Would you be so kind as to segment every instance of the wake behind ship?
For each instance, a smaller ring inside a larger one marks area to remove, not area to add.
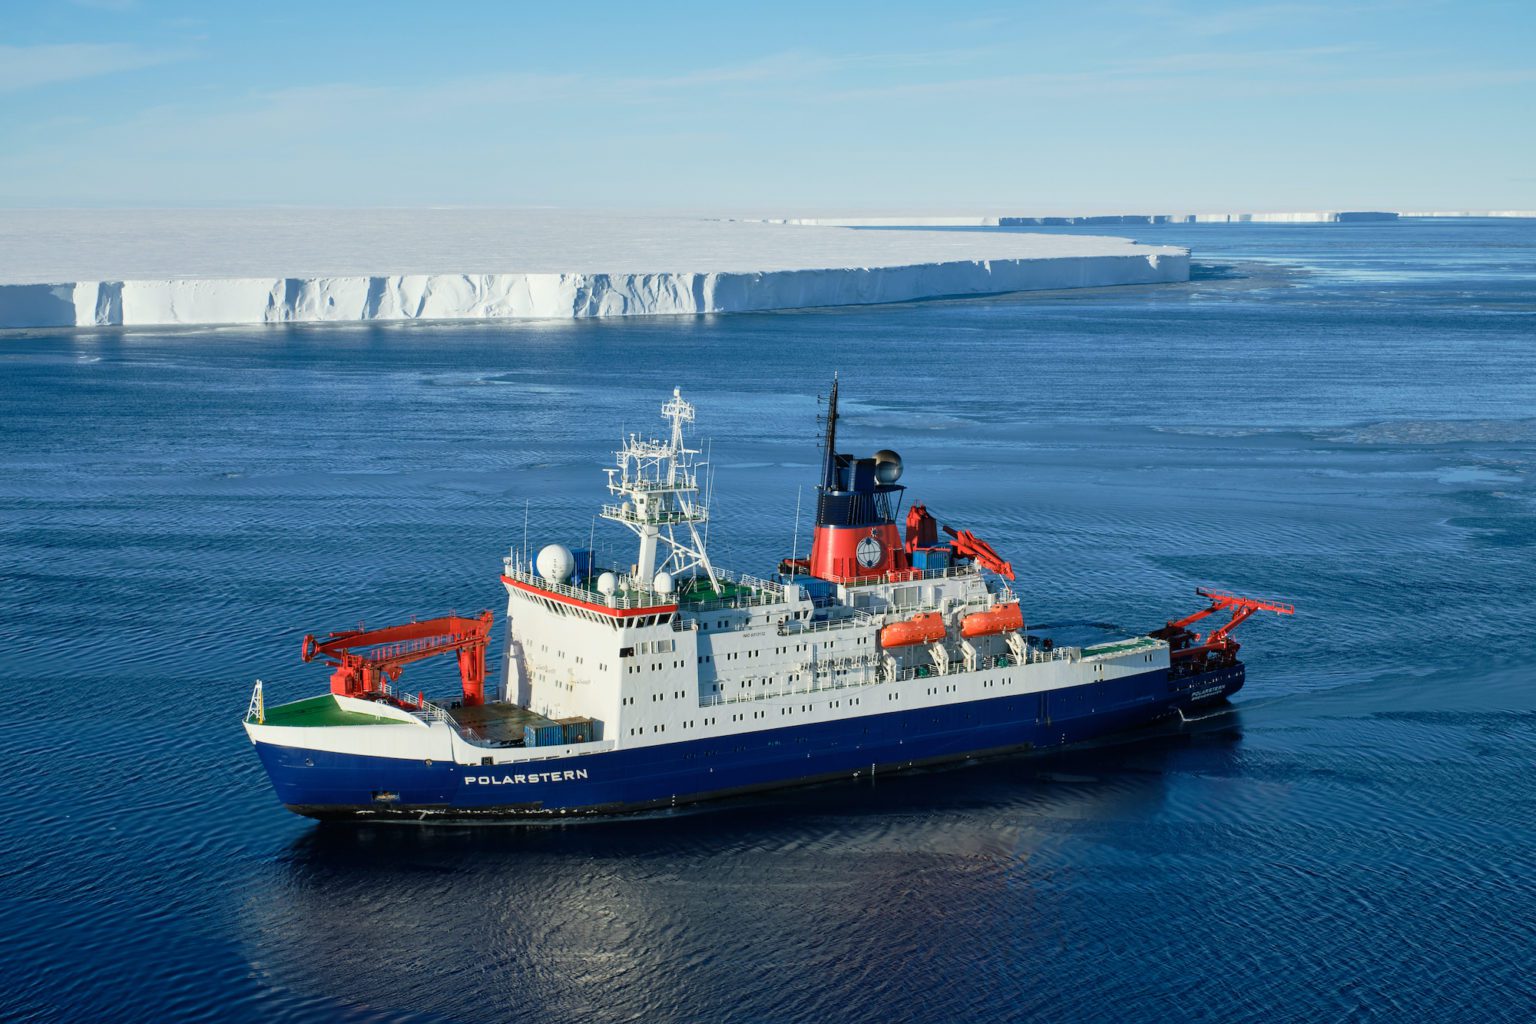
[[[785,558],[771,578],[735,574],[711,562],[704,540],[709,511],[698,484],[698,453],[684,438],[696,410],[676,390],[660,410],[669,430],[663,439],[630,435],[607,474],[612,501],[600,513],[636,535],[636,560],[625,568],[597,566],[592,551],[549,543],[532,559],[514,550],[502,563],[508,608],[499,692],[487,695],[486,660],[492,613],[305,637],[303,660],[324,659],[332,669],[330,693],[268,708],[258,680],[243,724],[283,804],[298,813],[321,819],[441,821],[620,813],[972,758],[1059,747],[1168,718],[1230,697],[1246,680],[1231,629],[1258,610],[1292,614],[1292,607],[1203,590],[1209,606],[1145,635],[1088,646],[1059,646],[1027,633],[1011,564],[972,532],[943,525],[919,502],[905,508],[902,459],[889,449],[862,458],[837,451],[838,387],[834,380],[828,407],[810,555]],[[438,703],[399,687],[400,672],[411,662],[449,653],[458,659],[462,693]],[[1230,618],[1203,636],[1188,627],[1217,612]]]

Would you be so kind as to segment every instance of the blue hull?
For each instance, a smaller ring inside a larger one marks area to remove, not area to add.
[[[1165,670],[1043,693],[994,698],[953,705],[528,763],[520,766],[479,767],[338,754],[258,743],[258,752],[283,803],[297,813],[321,819],[371,820],[375,819],[452,820],[619,813],[669,806],[763,790],[966,759],[1057,747],[1135,728],[1231,695],[1244,685],[1244,666],[1240,663],[1214,672],[1172,680]]]

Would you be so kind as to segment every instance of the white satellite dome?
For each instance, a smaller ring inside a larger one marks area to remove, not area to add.
[[[600,593],[606,596],[612,596],[616,594],[618,585],[616,575],[610,571],[605,571],[598,577],[597,584],[597,588]]]
[[[564,583],[571,577],[575,568],[575,560],[571,551],[563,545],[551,544],[540,549],[536,559],[536,568],[541,577],[550,583]]]
[[[654,588],[657,593],[661,595],[669,595],[674,591],[675,582],[671,573],[666,571],[659,571],[654,578]]]

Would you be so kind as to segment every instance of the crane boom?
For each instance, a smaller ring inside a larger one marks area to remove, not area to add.
[[[485,652],[494,616],[489,610],[476,617],[449,616],[369,630],[365,629],[332,632],[321,637],[306,634],[301,649],[302,660],[307,663],[320,656],[332,668],[331,689],[334,694],[354,697],[383,692],[385,680],[397,682],[405,665],[442,654],[457,653],[465,705],[478,705],[484,702]]]
[[[1172,663],[1214,668],[1235,661],[1240,644],[1230,636],[1237,626],[1259,611],[1268,611],[1285,615],[1295,615],[1294,605],[1284,603],[1259,600],[1197,587],[1196,594],[1211,600],[1209,606],[1176,620],[1169,620],[1163,628],[1153,631],[1148,635],[1168,642]],[[1202,637],[1187,627],[1222,610],[1230,612],[1229,620]]]
[[[982,540],[969,530],[964,529],[956,530],[944,524],[942,530],[952,539],[951,547],[955,555],[973,559],[989,570],[1011,580],[1016,579],[1011,563],[1005,560],[986,542]]]

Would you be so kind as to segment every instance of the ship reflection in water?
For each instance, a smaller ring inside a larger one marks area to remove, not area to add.
[[[314,827],[300,836],[243,906],[244,943],[267,982],[340,1007],[393,1007],[404,984],[415,1012],[465,1019],[723,1019],[736,1004],[779,1018],[846,1019],[838,1007],[921,1003],[939,1019],[966,1019],[984,1001],[1036,1002],[1028,968],[978,988],[932,987],[926,950],[949,949],[980,962],[1028,964],[1033,946],[1061,942],[1061,901],[1078,901],[1067,876],[1115,858],[1113,835],[1166,814],[1167,780],[1191,773],[1225,776],[1236,772],[1241,723],[1234,707],[1196,723],[1155,729],[1096,747],[791,791],[683,812],[546,826]]]

